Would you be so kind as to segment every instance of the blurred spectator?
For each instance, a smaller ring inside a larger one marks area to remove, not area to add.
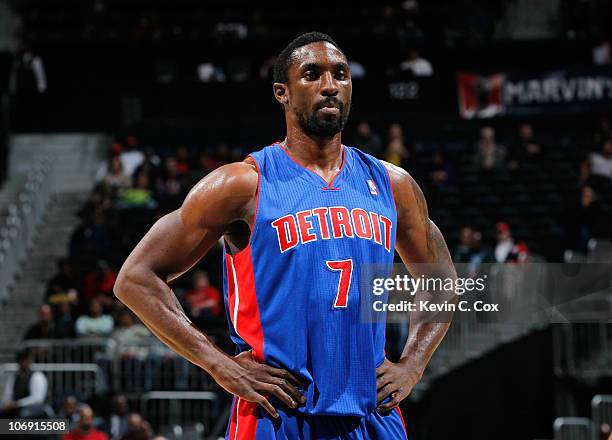
[[[79,420],[78,406],[78,402],[77,398],[73,395],[69,395],[64,398],[62,402],[61,406],[56,415],[58,419],[68,419],[70,424],[70,428],[74,428]]]
[[[209,61],[198,64],[197,69],[197,76],[199,81],[207,83],[208,82],[225,82],[226,78],[225,74],[221,68],[217,66],[212,62]]]
[[[48,302],[53,305],[64,303],[75,303],[78,297],[79,281],[76,275],[72,264],[69,259],[60,259],[58,266],[58,273],[47,283],[46,296]]]
[[[211,167],[211,160],[206,152],[200,152],[198,160],[197,165],[194,169],[190,171],[189,178],[190,186],[192,186],[213,170]]]
[[[104,431],[107,432],[112,440],[118,440],[128,432],[128,410],[129,412],[127,397],[123,394],[116,394],[112,400],[112,407],[110,416],[105,422]]]
[[[184,174],[188,173],[190,166],[190,162],[189,151],[186,147],[182,145],[177,148],[176,153],[177,165],[177,169],[180,174]]]
[[[456,175],[454,167],[448,162],[443,154],[440,150],[437,150],[434,155],[432,164],[430,170],[429,177],[431,185],[437,190],[442,191],[454,187],[456,182]]]
[[[601,66],[606,66],[611,64],[612,60],[612,54],[610,41],[608,39],[604,39],[594,46],[592,50],[592,60],[594,65]]]
[[[377,156],[381,154],[383,150],[382,142],[380,136],[372,131],[369,123],[362,120],[357,126],[357,131],[354,143],[356,147],[370,154]]]
[[[147,421],[143,419],[141,415],[137,413],[131,413],[128,418],[127,432],[121,437],[121,440],[146,440],[152,437],[153,433],[149,424]]]
[[[522,241],[517,241],[511,250],[507,257],[506,262],[522,263],[526,261],[529,256],[529,249],[526,243]]]
[[[596,129],[593,137],[594,145],[602,145],[605,140],[612,138],[612,125],[608,116],[606,115],[602,115],[599,120],[598,128]]]
[[[606,179],[612,179],[612,139],[606,139],[603,143],[601,150],[601,152],[592,153],[589,157],[590,169],[591,175],[602,177]]]
[[[18,364],[18,368],[17,372],[9,375],[5,384],[3,398],[0,407],[0,418],[46,418],[53,413],[45,404],[47,393],[48,381],[45,375],[41,372],[31,370],[32,358],[26,349],[17,353],[16,360]]]
[[[587,244],[590,238],[599,237],[603,236],[606,230],[605,216],[596,194],[592,187],[588,186],[582,187],[579,200],[569,207],[567,219],[570,242],[570,248],[587,253]]]
[[[385,154],[385,161],[401,167],[410,156],[409,150],[406,146],[403,130],[400,124],[394,123],[389,126],[388,142]]]
[[[105,260],[97,260],[95,269],[85,275],[83,283],[83,299],[90,300],[97,297],[102,302],[105,307],[108,307],[114,300],[113,288],[117,275],[115,271],[113,271]]]
[[[429,77],[433,75],[433,69],[432,65],[429,61],[422,57],[417,49],[412,49],[409,53],[408,58],[402,62],[401,62],[399,66],[401,71],[407,72],[411,72],[414,76],[421,77]]]
[[[501,145],[497,144],[495,138],[495,130],[489,126],[484,126],[480,132],[480,138],[477,145],[477,151],[474,157],[475,164],[482,170],[491,170],[499,168],[503,166],[505,159],[505,148]]]
[[[127,136],[126,140],[125,147],[119,156],[122,163],[125,174],[129,176],[132,176],[137,167],[143,163],[145,157],[143,153],[139,148],[139,143],[138,139],[134,136]]]
[[[27,331],[24,339],[52,339],[58,337],[51,307],[47,304],[40,305],[38,316],[38,321],[30,327]]]
[[[220,40],[235,39],[240,40],[244,40],[248,35],[248,27],[243,23],[235,21],[225,21],[217,23],[214,27],[213,34]],[[232,18],[230,14],[227,18]]]
[[[461,229],[460,234],[459,243],[454,252],[453,257],[453,261],[456,263],[465,263],[469,262],[472,252],[472,244],[474,231],[471,227],[465,226]]]
[[[89,405],[81,404],[79,410],[79,421],[77,427],[64,435],[62,440],[108,440],[108,436],[104,432],[97,430],[93,423],[94,419],[94,415],[93,411]]]
[[[382,13],[380,17],[373,22],[372,27],[372,31],[374,34],[384,38],[389,38],[398,37],[398,30],[400,27],[397,16],[393,7],[389,5],[385,5],[382,9]]]
[[[476,277],[480,272],[481,265],[485,263],[492,263],[496,261],[489,247],[483,244],[482,239],[482,234],[480,231],[474,230],[471,239],[471,249],[468,264],[469,262],[469,277]]]
[[[119,156],[113,155],[109,160],[104,173],[98,174],[97,179],[103,186],[106,191],[112,194],[116,193],[119,190],[131,186],[131,180],[128,174],[124,172],[122,161]]]
[[[542,147],[534,135],[533,129],[531,125],[527,123],[520,125],[518,142],[510,149],[508,156],[508,162],[509,168],[514,169],[518,167],[520,163],[528,162],[538,160],[542,155]]]
[[[153,337],[152,333],[143,325],[136,321],[135,317],[129,309],[125,308],[119,312],[118,321],[118,325],[113,332],[109,341],[109,353],[112,357],[119,356],[137,356],[144,357],[148,352],[148,346],[156,341]]]
[[[497,239],[497,243],[494,250],[495,260],[498,262],[505,262],[508,256],[516,243],[511,235],[511,231],[509,225],[506,223],[501,222],[496,224]]]
[[[207,273],[201,270],[196,270],[193,276],[193,289],[186,294],[185,298],[190,307],[192,316],[197,320],[201,320],[205,323],[205,318],[214,317],[220,317],[222,310],[222,296],[218,289],[211,285],[209,278]]]
[[[9,91],[14,95],[23,92],[31,96],[32,90],[41,93],[45,93],[47,89],[47,79],[44,64],[41,57],[33,52],[27,45],[22,43],[22,45],[17,52],[14,57],[9,79]]]
[[[142,171],[135,177],[135,187],[123,190],[119,195],[119,199],[116,207],[120,209],[135,208],[143,208],[154,209],[157,207],[157,203],[153,198],[153,194],[150,188],[151,187],[149,179],[146,172]]]
[[[114,324],[113,319],[110,315],[104,314],[102,304],[97,300],[95,299],[90,301],[89,308],[89,315],[80,316],[77,320],[75,326],[77,336],[82,337],[109,336],[113,330]]]
[[[364,66],[359,62],[355,60],[349,60],[348,64],[349,66],[350,74],[352,79],[358,79],[365,78],[366,76],[366,70]]]
[[[165,167],[160,178],[158,179],[157,186],[158,199],[165,210],[172,210],[179,206],[182,200],[184,191],[183,180],[184,175],[180,172],[178,160],[174,157],[168,157],[165,162]]]
[[[70,254],[76,258],[94,260],[105,257],[112,244],[112,235],[110,229],[107,224],[105,211],[98,206],[93,213],[88,213],[79,227],[73,233],[70,243]]]
[[[273,69],[276,58],[275,56],[271,56],[266,58],[262,64],[259,70],[259,78],[266,81],[271,82],[273,81]]]
[[[58,304],[56,308],[56,317],[55,321],[56,325],[56,331],[57,337],[62,338],[70,338],[75,337],[75,333],[74,328],[75,320],[71,304],[66,302]]]
[[[161,162],[158,156],[151,149],[147,149],[144,153],[144,159],[142,163],[136,169],[132,177],[134,186],[138,185],[136,181],[138,174],[143,173],[147,175],[149,183],[155,182],[158,177],[159,173],[159,166]]]

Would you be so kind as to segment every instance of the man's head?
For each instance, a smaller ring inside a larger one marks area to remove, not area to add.
[[[29,371],[31,367],[32,363],[32,358],[28,350],[24,349],[17,352],[16,357],[16,361],[21,371]]]
[[[89,431],[92,428],[94,415],[92,409],[89,405],[81,404],[79,410],[79,429],[83,432]]]
[[[73,395],[66,396],[62,403],[62,407],[64,411],[67,416],[72,416],[73,413],[75,413],[77,408],[78,402],[77,398]]]
[[[342,131],[349,116],[352,91],[352,83],[347,59],[336,43],[327,34],[312,32],[300,36],[291,42],[278,56],[274,68],[274,93],[277,100],[284,108],[288,125],[296,124],[305,134],[318,139],[330,138]]]
[[[118,394],[113,397],[113,412],[118,415],[123,415],[127,414],[128,410],[128,402],[126,396],[123,394]]]
[[[40,308],[38,314],[40,323],[48,324],[52,322],[53,320],[53,315],[51,307],[47,304],[43,304]]]
[[[500,222],[496,224],[497,241],[500,242],[505,241],[511,238],[511,232],[510,228],[508,224],[504,222]]]
[[[495,131],[493,127],[489,126],[485,126],[481,128],[480,132],[481,140],[485,142],[494,142],[495,140]]]
[[[525,123],[520,126],[519,131],[521,139],[527,141],[531,140],[533,137],[533,129],[531,125],[527,123]]]
[[[128,431],[132,431],[130,432],[136,431],[142,428],[143,420],[141,415],[137,413],[133,413],[129,415],[127,425],[128,423]]]
[[[468,226],[465,226],[461,229],[460,234],[460,241],[462,245],[467,245],[467,246],[471,245],[473,238],[473,236],[474,232],[472,228]]]
[[[134,317],[132,313],[128,308],[121,310],[118,317],[119,325],[120,327],[124,328],[128,328],[134,325],[135,324]]]
[[[90,316],[95,317],[97,317],[101,315],[103,311],[103,309],[102,305],[100,301],[96,299],[94,299],[90,301],[89,309],[90,313]]]

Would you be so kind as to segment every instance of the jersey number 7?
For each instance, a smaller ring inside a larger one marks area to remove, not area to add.
[[[352,259],[346,259],[348,260],[326,261],[326,264],[328,268],[334,271],[339,271],[340,275],[338,285],[337,292],[334,304],[334,308],[347,308],[348,302],[348,294],[351,284],[353,265]]]

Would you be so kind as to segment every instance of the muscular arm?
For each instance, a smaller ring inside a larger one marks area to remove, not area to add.
[[[225,389],[250,401],[256,401],[274,415],[274,410],[258,390],[274,394],[291,405],[290,393],[296,399],[301,400],[295,389],[285,386],[287,393],[281,393],[274,379],[264,377],[268,383],[264,384],[254,379],[265,369],[267,373],[274,372],[283,378],[288,377],[284,371],[265,366],[250,367],[258,371],[250,371],[244,368],[249,356],[239,358],[240,364],[224,353],[202,332],[194,326],[185,314],[168,283],[188,270],[201,258],[236,221],[244,220],[251,228],[256,200],[258,172],[250,158],[246,161],[223,166],[202,179],[190,192],[180,208],[157,221],[128,257],[120,271],[114,289],[116,296],[131,309],[156,336],[173,350],[209,373]]]
[[[418,185],[406,171],[391,164],[384,163],[389,172],[397,213],[396,250],[413,277],[456,278],[456,272],[443,236],[435,224],[429,219],[426,201],[422,192]],[[388,404],[381,405],[381,409],[387,410],[395,406],[409,394],[411,388],[420,380],[428,363],[447,331],[450,324],[450,316],[445,316],[446,319],[438,319],[430,314],[425,316],[416,312],[411,313],[409,335],[398,364],[394,372],[386,361],[379,372],[379,401],[389,395],[394,396]],[[392,390],[391,383],[395,380],[394,376],[402,375],[402,366],[409,377],[399,389]],[[456,298],[452,292],[436,292],[436,295],[443,293],[453,302]],[[387,375],[386,379],[381,380],[380,376]]]
[[[257,174],[248,163],[236,163],[220,168],[207,176],[192,189],[179,209],[164,216],[150,230],[127,258],[119,274],[114,290],[117,297],[136,313],[147,327],[172,349],[203,369],[214,375],[215,368],[225,355],[201,332],[190,322],[167,283],[192,267],[217,241],[232,222],[241,219],[247,209],[250,200],[254,199],[257,183]]]

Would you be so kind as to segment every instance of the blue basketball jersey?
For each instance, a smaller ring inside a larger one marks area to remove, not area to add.
[[[389,264],[393,262],[396,231],[396,212],[388,172],[379,160],[354,148],[343,146],[343,161],[341,169],[330,184],[314,172],[298,164],[280,144],[276,143],[251,154],[257,165],[259,176],[257,205],[254,224],[248,246],[233,255],[224,251],[224,292],[231,337],[239,351],[252,349],[254,358],[269,365],[290,370],[309,384],[304,391],[308,401],[298,411],[315,415],[366,416],[376,408],[376,367],[384,361],[385,324],[360,319],[360,296],[371,292],[360,292],[360,267],[364,264]]]

